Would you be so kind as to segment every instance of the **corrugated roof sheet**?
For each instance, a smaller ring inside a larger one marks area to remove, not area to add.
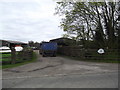
[[[52,39],[49,41],[60,40],[73,40],[69,38],[63,38],[65,37],[61,38]]]
[[[19,41],[18,41],[6,40],[0,40],[1,41],[5,41],[11,43],[23,44],[27,44]]]

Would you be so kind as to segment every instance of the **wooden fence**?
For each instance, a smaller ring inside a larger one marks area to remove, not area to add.
[[[120,58],[119,54],[120,50],[114,49],[109,49],[111,50],[105,49],[104,51],[106,52],[104,54],[100,54],[96,51],[98,51],[98,49],[85,49],[78,46],[73,46],[75,47],[71,46],[66,46],[62,47],[58,47],[58,53],[64,55],[75,57],[78,57],[82,59],[91,59],[98,60],[105,59],[109,60],[107,59],[112,60],[116,60],[120,59]]]
[[[11,59],[11,52],[3,52],[5,53],[0,53],[0,62],[7,62],[8,60],[8,63]]]
[[[2,60],[2,64],[11,64],[9,63],[13,64],[21,62],[28,60],[32,60],[33,54],[33,50],[25,50],[17,52],[15,50],[11,50],[11,52],[7,53],[0,53],[2,55],[1,62]]]

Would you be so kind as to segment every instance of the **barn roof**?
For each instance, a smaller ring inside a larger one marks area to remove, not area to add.
[[[67,38],[61,37],[63,38],[58,38],[50,40],[50,42],[57,42],[58,45],[62,45],[67,46],[76,42],[75,40],[68,38]]]
[[[62,37],[62,38],[51,39],[50,41],[62,40],[73,40],[69,38],[66,38]]]
[[[17,44],[27,44],[19,41],[5,40],[0,40],[0,41],[4,41],[14,44],[14,43]]]

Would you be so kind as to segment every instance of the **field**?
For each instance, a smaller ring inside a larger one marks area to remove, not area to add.
[[[10,61],[11,59],[11,53],[0,53],[0,61]]]

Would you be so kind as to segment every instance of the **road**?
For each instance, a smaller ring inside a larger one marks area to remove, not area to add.
[[[3,80],[3,87],[10,88],[117,88],[118,86],[118,82],[117,73],[107,73],[105,74],[95,74],[79,75],[70,75],[62,76],[64,75],[58,76],[51,76],[37,77],[23,78],[19,78],[9,79]]]
[[[37,61],[36,62],[24,65],[14,68],[8,69],[4,69],[2,73],[2,75],[3,85],[2,83],[3,88],[117,88],[118,86],[118,64],[101,63],[89,62],[79,61],[73,60],[66,58],[58,56],[56,57],[43,57],[39,55],[38,55],[39,57]]]

